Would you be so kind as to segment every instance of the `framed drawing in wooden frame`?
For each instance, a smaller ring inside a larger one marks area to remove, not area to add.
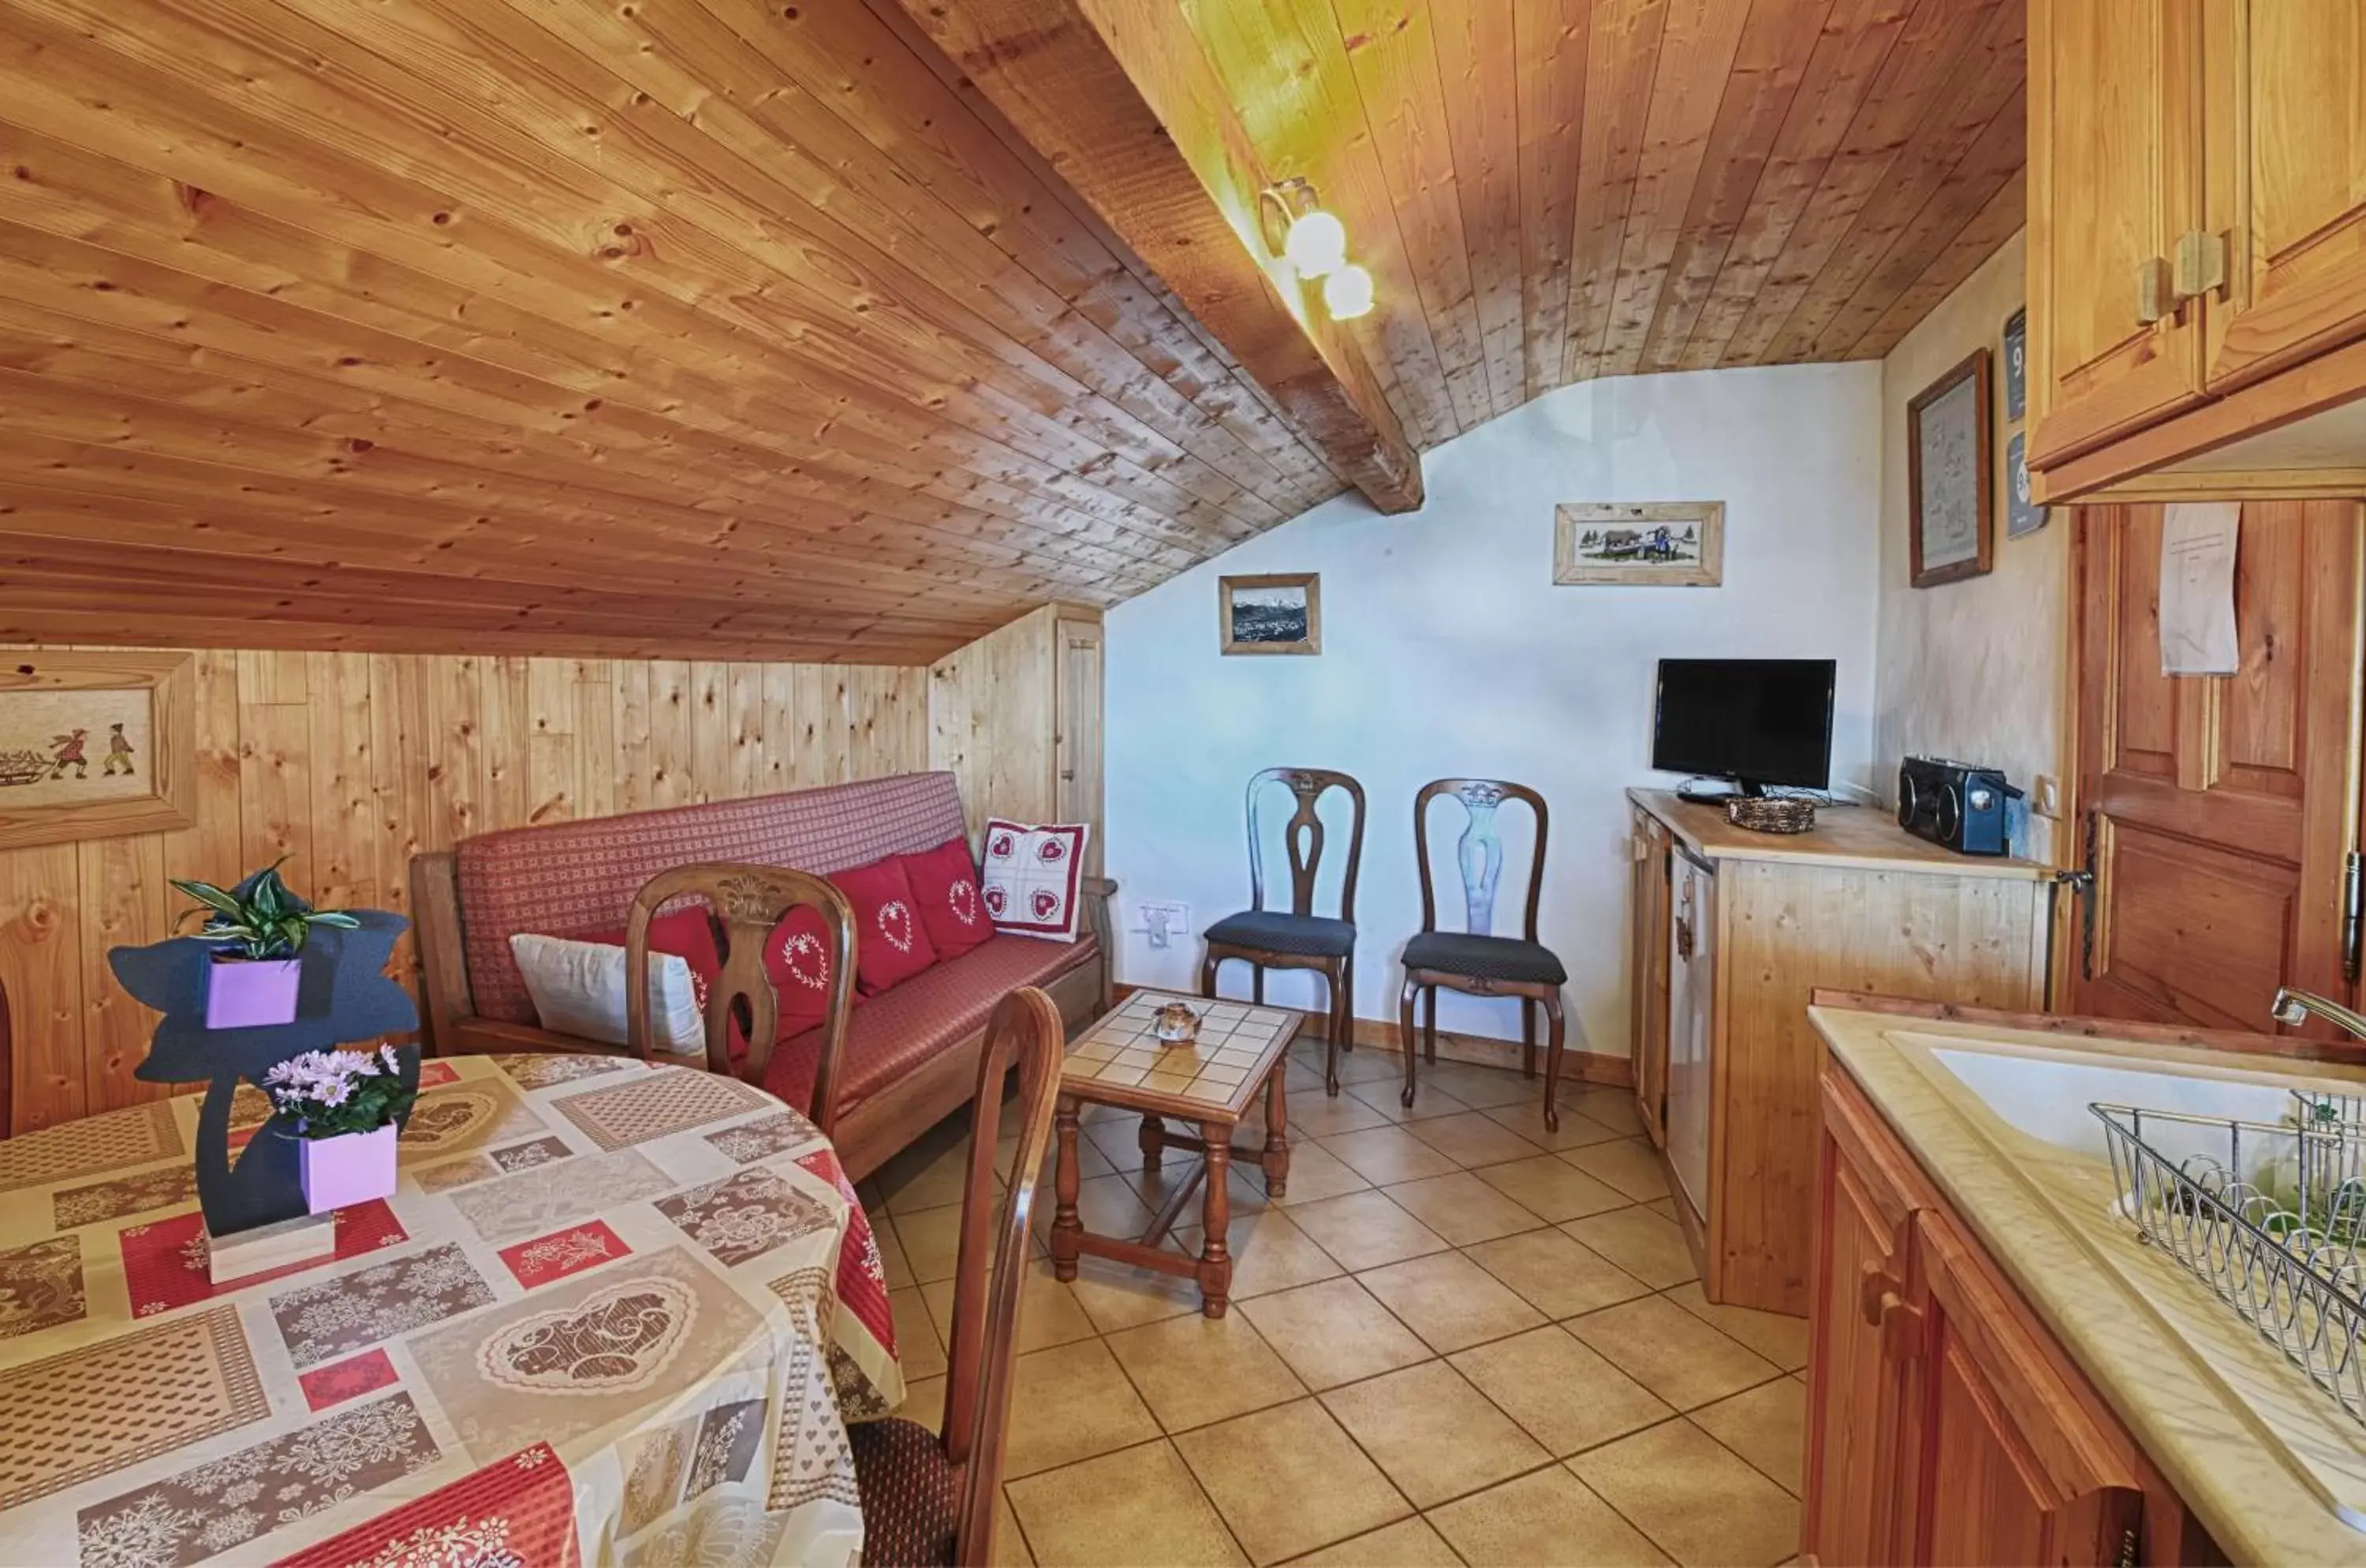
[[[1908,404],[1910,583],[1918,590],[1988,573],[1993,566],[1993,396],[1990,350],[1981,347],[1936,379]]]
[[[1321,648],[1320,579],[1317,573],[1227,575],[1220,578],[1220,637],[1222,654],[1319,654]]]
[[[188,654],[122,650],[99,652],[20,649],[0,654],[0,849],[170,830],[190,826],[187,801],[195,767],[194,663]]]
[[[1720,501],[1641,503],[1564,503],[1556,507],[1554,581],[1557,584],[1659,586],[1717,586],[1721,583],[1724,505]]]

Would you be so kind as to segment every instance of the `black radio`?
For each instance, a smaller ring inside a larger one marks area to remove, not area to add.
[[[1909,757],[1900,764],[1898,793],[1898,825],[1913,834],[1966,854],[2003,855],[2010,852],[2009,803],[2020,801],[2022,792],[2010,785],[2000,771],[1937,758]]]

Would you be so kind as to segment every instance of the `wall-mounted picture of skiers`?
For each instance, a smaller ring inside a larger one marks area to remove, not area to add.
[[[131,688],[118,691],[0,692],[0,809],[145,795],[152,792],[151,690]]]
[[[1556,508],[1555,582],[1564,584],[1652,586],[1717,586],[1721,582],[1723,502],[1681,502],[1565,503]]]

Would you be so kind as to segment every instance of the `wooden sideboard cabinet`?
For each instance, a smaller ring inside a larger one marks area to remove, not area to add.
[[[2041,499],[2057,502],[2209,453],[2220,483],[2247,469],[2339,483],[2324,453],[2357,452],[2355,435],[2245,441],[2256,433],[2328,412],[2366,394],[2366,6],[2358,0],[2029,0],[2028,248],[2030,466]],[[2350,456],[2346,478],[2366,471],[2366,456]]]
[[[1803,1519],[1803,1553],[1828,1568],[1862,1564],[2098,1564],[2221,1561],[2168,1485],[1842,1068],[1825,1069]]]
[[[2044,1007],[2051,922],[2051,871],[2031,862],[1962,856],[1907,834],[1872,807],[1828,807],[1812,832],[1789,837],[1754,833],[1729,826],[1720,808],[1684,803],[1667,791],[1629,791],[1633,854],[1629,996],[1637,1095],[1644,1122],[1664,1154],[1683,1224],[1710,1300],[1804,1316],[1809,1305],[1822,1043],[1805,1016],[1810,992],[1819,987],[2032,1011]]]

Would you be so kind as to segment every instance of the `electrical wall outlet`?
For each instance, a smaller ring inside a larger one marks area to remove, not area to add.
[[[2048,818],[2058,818],[2060,814],[2060,793],[2058,781],[2052,775],[2039,774],[2034,779],[2029,794],[2030,808],[2034,815]]]
[[[1188,903],[1166,901],[1138,900],[1134,905],[1137,924],[1132,929],[1145,935],[1152,949],[1163,950],[1188,942],[1192,933],[1191,910]]]

